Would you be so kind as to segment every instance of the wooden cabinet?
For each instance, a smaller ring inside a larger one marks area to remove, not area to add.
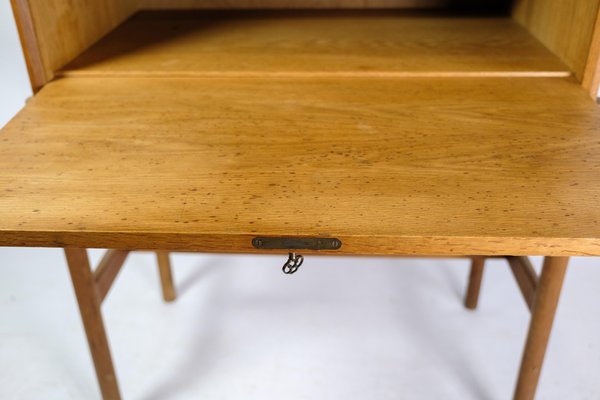
[[[166,251],[330,254],[475,256],[468,305],[475,306],[484,257],[507,257],[534,316],[515,397],[522,400],[533,396],[568,255],[600,255],[600,114],[594,101],[599,85],[600,28],[595,30],[600,1],[526,0],[511,2],[372,0],[116,1],[72,1],[12,0],[36,96],[3,130],[0,139],[0,245],[65,247],[105,398],[119,397],[99,310],[101,299],[94,292],[106,293],[130,249],[159,250],[166,297],[174,298]],[[342,243],[335,249],[256,246],[256,237],[297,239],[334,238]],[[84,248],[112,248],[97,274],[90,274]],[[543,275],[538,279],[524,255],[547,255]]]

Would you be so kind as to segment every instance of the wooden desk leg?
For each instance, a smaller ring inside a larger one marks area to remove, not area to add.
[[[485,261],[485,257],[476,256],[472,258],[471,268],[469,278],[468,286],[465,298],[465,307],[469,309],[474,309],[477,307],[480,290],[483,274]]]
[[[171,266],[169,252],[165,251],[157,251],[156,253],[161,283],[163,298],[166,302],[170,302],[176,299],[176,291],[173,282]]]
[[[533,303],[531,320],[514,397],[515,400],[530,400],[534,398],[554,318],[568,262],[568,257],[546,257],[543,266]]]
[[[117,380],[112,361],[108,342],[101,312],[101,300],[90,265],[86,249],[76,248],[65,248],[65,253],[76,296],[78,303],[89,346],[94,363],[97,377],[101,391],[104,400],[120,400],[120,395]]]

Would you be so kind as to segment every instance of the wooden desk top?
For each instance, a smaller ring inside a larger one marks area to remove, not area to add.
[[[438,12],[378,11],[245,11],[235,12],[230,10],[225,12],[145,12],[133,17],[62,70],[61,75],[72,76],[134,75],[161,76],[262,76],[266,74],[290,77],[298,76],[336,76],[340,75],[402,77],[425,75],[448,76],[567,76],[572,73],[559,59],[516,22],[508,17],[484,17],[449,15]]]
[[[257,235],[328,236],[340,238],[344,244],[335,254],[491,255],[495,254],[600,255],[600,113],[577,83],[569,78],[403,79],[304,79],[64,78],[49,84],[5,127],[0,136],[0,245],[39,246],[68,246],[232,252],[255,252],[250,240]]]

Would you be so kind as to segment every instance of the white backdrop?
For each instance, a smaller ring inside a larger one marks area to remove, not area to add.
[[[160,301],[157,273],[151,254],[145,253],[130,257],[103,309],[124,397],[130,399],[399,399],[510,399],[528,322],[528,314],[507,266],[498,260],[488,263],[479,311],[468,312],[460,305],[467,274],[467,262],[452,260],[402,260],[387,258],[332,258],[308,257],[296,276],[283,276],[279,269],[284,257],[177,255],[173,263],[180,299],[168,306]],[[62,253],[56,249],[5,249],[0,249],[0,399],[98,399],[97,386]],[[600,259],[575,258],[569,271],[538,393],[540,399],[600,399],[600,289]],[[20,109],[31,92],[8,0],[0,3],[0,127]],[[101,252],[93,251],[95,261]]]
[[[0,126],[3,126],[23,105],[26,98],[31,95],[31,90],[29,84],[24,58],[22,53],[9,1],[0,1]]]

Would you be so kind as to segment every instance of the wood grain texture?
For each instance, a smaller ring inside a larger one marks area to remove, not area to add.
[[[513,11],[514,18],[526,27],[544,44],[564,61],[570,68],[579,80],[583,79],[599,8],[600,0],[579,0],[575,1],[561,0],[516,0]]]
[[[27,4],[30,12],[42,62],[46,81],[52,79],[54,72],[62,67],[136,11],[138,4],[138,0],[108,0],[104,1],[90,0],[13,0],[13,4]]]
[[[250,245],[253,236],[335,236],[344,242],[341,249],[326,254],[489,255],[600,255],[600,113],[585,91],[572,79],[319,79],[86,79],[68,78],[49,83],[3,131],[0,141],[0,245],[158,249],[261,253]]]
[[[281,77],[330,76],[362,77],[367,76],[391,77],[430,76],[567,76],[571,74],[567,67],[517,23],[509,18],[497,17],[449,17],[435,13],[392,11],[305,11],[151,12],[138,14],[63,69],[62,76],[199,76],[262,77],[266,75]]]

